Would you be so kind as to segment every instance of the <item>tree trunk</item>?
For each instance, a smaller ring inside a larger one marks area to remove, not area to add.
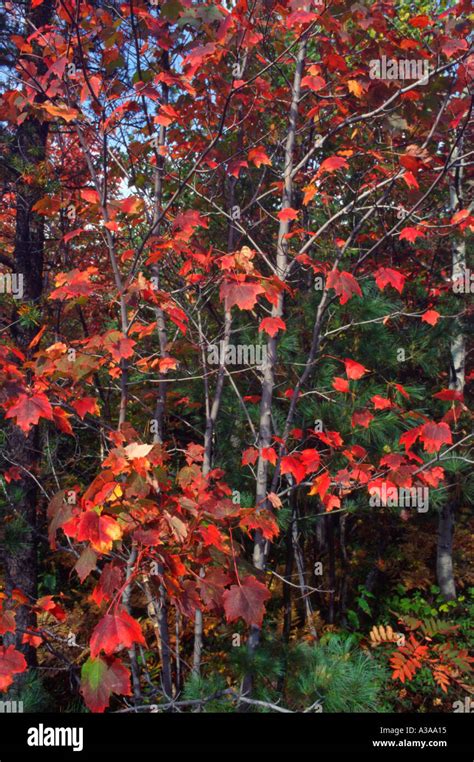
[[[456,593],[452,552],[455,519],[456,485],[455,478],[449,477],[448,501],[443,507],[439,515],[438,530],[437,561],[437,578],[441,594],[446,600],[456,599]],[[456,391],[463,392],[465,383],[465,368],[466,344],[462,322],[456,318],[454,331],[450,347],[450,359],[449,388]],[[466,268],[466,248],[464,239],[452,241],[452,282],[454,283],[464,276]],[[457,167],[450,188],[450,205],[453,213],[463,208],[462,189],[462,167]],[[453,153],[453,160],[462,153],[463,140]]]
[[[335,551],[334,524],[335,517],[329,513],[326,518],[327,526],[328,561],[329,593],[329,598],[328,621],[329,624],[334,624],[335,616],[335,603],[336,581]]]
[[[16,426],[12,424],[7,427],[5,452],[8,459],[6,466],[12,461],[20,468],[21,479],[15,483],[17,497],[14,504],[7,507],[3,519],[5,534],[3,561],[6,595],[10,599],[14,588],[20,589],[32,603],[37,600],[37,535],[36,531],[37,485],[32,477],[37,471],[41,454],[38,426],[33,427],[27,435]],[[16,213],[13,263],[16,273],[23,276],[23,291],[22,300],[24,305],[38,306],[43,290],[44,234],[44,218],[32,211],[32,207],[45,193],[41,182],[24,182],[24,175],[42,177],[37,168],[45,159],[49,124],[29,115],[17,128],[12,148],[18,174],[14,185]],[[18,606],[16,613],[17,632],[4,635],[4,645],[14,643],[17,649],[23,652],[29,666],[36,666],[36,650],[29,645],[22,643],[23,631],[36,627],[36,618],[28,605]],[[47,0],[42,5],[27,11],[26,23],[29,32],[50,22],[53,14],[53,0]],[[12,336],[18,348],[29,358],[28,346],[38,329],[32,322],[29,327],[22,327],[16,314],[13,319]],[[21,56],[25,66],[34,65],[39,73],[44,73],[45,69],[42,59],[42,50],[33,42],[33,54]]]
[[[272,434],[271,411],[273,397],[274,379],[277,360],[277,336],[272,336],[267,343],[267,359],[264,366],[261,394],[258,444],[260,452],[257,467],[256,492],[256,507],[262,508],[266,507],[268,486],[268,461],[262,457],[262,449],[271,446]],[[292,173],[294,165],[294,154],[296,138],[298,110],[301,91],[301,83],[305,63],[307,42],[304,38],[299,45],[293,82],[288,131],[285,146],[283,177],[283,189],[281,203],[282,210],[292,206],[293,186]],[[288,261],[287,254],[287,235],[289,231],[289,224],[287,220],[281,220],[279,225],[276,264],[276,272],[281,281],[285,281]],[[269,549],[269,543],[263,536],[261,531],[257,530],[254,537],[253,558],[253,565],[260,571],[264,570]],[[257,647],[260,639],[260,627],[252,625],[249,632],[248,643],[248,650],[251,655]],[[282,292],[278,298],[278,303],[272,310],[272,317],[282,318],[284,310],[284,297]],[[252,688],[252,675],[247,673],[243,682],[243,693],[249,693]]]
[[[452,500],[450,500],[442,509],[439,516],[438,531],[437,560],[437,576],[438,582],[442,596],[447,600],[451,600],[456,598],[456,594],[452,554],[452,548],[454,528],[454,506]]]

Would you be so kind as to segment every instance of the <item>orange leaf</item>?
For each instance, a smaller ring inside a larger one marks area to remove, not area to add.
[[[63,118],[67,123],[75,119],[79,116],[80,112],[77,110],[68,108],[65,104],[61,104],[57,106],[50,103],[41,104],[41,108],[45,111],[52,116]]]
[[[324,160],[321,165],[318,171],[318,175],[326,173],[331,173],[343,168],[348,168],[349,166],[346,160],[342,157],[335,155]]]
[[[423,321],[433,326],[437,323],[440,316],[440,312],[439,314],[436,310],[427,310],[421,317],[422,321]]]
[[[282,319],[278,317],[272,318],[264,318],[261,322],[258,331],[260,332],[264,331],[273,338],[279,330],[286,330],[286,323]]]
[[[363,94],[363,89],[359,81],[355,80],[348,80],[347,84],[349,91],[353,94],[358,98],[360,98]]]
[[[345,393],[349,393],[350,389],[349,384],[347,380],[341,377],[335,377],[332,382],[333,388],[337,391]]]
[[[369,370],[362,365],[348,358],[344,360],[347,377],[350,379],[357,380],[361,378]]]
[[[259,168],[263,165],[267,165],[271,166],[272,163],[265,150],[264,146],[257,146],[249,150],[248,156],[248,160],[253,163]]]
[[[297,218],[298,214],[297,210],[290,207],[287,207],[278,212],[277,216],[280,221],[286,221],[293,220]]]

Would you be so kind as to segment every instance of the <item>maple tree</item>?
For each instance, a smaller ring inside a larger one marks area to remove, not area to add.
[[[293,0],[223,3],[133,0],[34,0],[27,9],[10,2],[0,110],[2,138],[1,284],[14,273],[23,277],[22,297],[4,286],[1,305],[0,385],[3,545],[0,691],[18,685],[47,658],[49,641],[65,645],[70,628],[86,645],[79,658],[64,655],[77,679],[79,693],[90,711],[173,702],[226,663],[230,701],[258,693],[270,632],[290,648],[293,629],[316,650],[326,627],[369,632],[370,597],[391,559],[399,539],[426,520],[438,542],[430,581],[418,580],[423,591],[437,581],[443,601],[456,600],[455,578],[465,591],[472,582],[453,562],[454,517],[466,530],[472,441],[466,342],[470,305],[454,288],[469,273],[466,249],[474,231],[469,140],[472,136],[472,57],[467,1],[423,4],[422,14],[390,0],[354,4]],[[427,663],[442,694],[459,689],[458,670],[471,670],[464,643],[431,646],[417,639],[421,624],[410,622],[408,641],[390,656],[394,680],[409,681]],[[385,60],[426,64],[429,77],[374,77],[371,63]],[[230,655],[235,634],[245,654],[237,674]],[[300,706],[287,662],[285,698]],[[314,570],[322,558],[324,585]],[[316,658],[296,648],[294,659]]]

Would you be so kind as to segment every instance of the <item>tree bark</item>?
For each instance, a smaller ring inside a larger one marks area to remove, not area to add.
[[[163,605],[165,602],[165,594],[163,585],[160,585],[160,600],[158,603],[155,596],[152,591],[148,576],[143,574],[143,582],[147,603],[148,613],[153,624],[155,635],[160,656],[163,691],[167,698],[173,698],[172,685],[171,662],[171,651],[170,646],[168,622],[164,620],[163,611]],[[166,612],[166,606],[164,610]]]
[[[445,600],[452,600],[456,598],[456,591],[453,560],[452,554],[456,504],[456,486],[455,477],[448,480],[450,485],[447,502],[442,508],[439,515],[438,526],[437,561],[437,578],[441,594]],[[454,331],[450,347],[450,359],[449,388],[462,393],[464,391],[465,379],[466,342],[461,320],[456,319]],[[463,277],[466,269],[466,250],[465,239],[452,241],[452,283]],[[462,189],[462,167],[458,167],[450,186],[450,205],[453,213],[463,208]],[[453,152],[453,159],[462,154],[463,140]]]
[[[3,563],[5,578],[5,590],[9,600],[15,587],[20,589],[33,604],[37,598],[37,577],[38,573],[36,519],[38,494],[36,481],[30,476],[38,470],[40,458],[39,431],[36,425],[26,435],[14,424],[7,426],[6,437],[6,456],[20,468],[21,478],[15,484],[18,497],[14,505],[8,506],[3,517],[7,540],[4,545]],[[26,182],[23,178],[25,174],[42,177],[37,168],[45,160],[49,125],[29,115],[17,128],[12,149],[18,173],[14,187],[16,214],[13,260],[16,273],[23,276],[23,304],[38,306],[43,290],[44,238],[44,218],[33,211],[33,206],[45,193],[41,182]],[[4,645],[14,643],[17,649],[23,652],[29,666],[36,666],[36,650],[29,645],[22,643],[23,631],[35,628],[36,618],[29,605],[21,605],[16,610],[16,633],[7,633],[4,637]],[[53,0],[48,0],[34,9],[28,8],[25,23],[28,30],[37,29],[50,22],[53,14]],[[14,316],[12,330],[12,336],[18,348],[29,358],[28,346],[37,330],[35,325],[26,326],[17,322],[18,315]],[[46,70],[42,60],[42,49],[33,42],[33,54],[21,56],[25,66],[34,65],[41,74]]]
[[[452,555],[452,551],[454,527],[454,506],[451,498],[448,503],[442,507],[439,517],[438,528],[437,563],[437,578],[441,594],[445,600],[452,600],[456,598],[456,591],[454,577],[454,571]]]
[[[258,446],[260,451],[257,467],[256,490],[256,507],[261,508],[265,507],[267,500],[268,476],[268,461],[262,457],[262,449],[270,447],[272,436],[271,411],[273,396],[275,370],[277,362],[277,335],[268,339],[267,346],[267,359],[264,366],[261,394]],[[288,131],[285,147],[283,176],[282,209],[291,207],[293,194],[293,173],[298,110],[301,91],[301,82],[305,64],[307,41],[304,37],[299,45],[293,82]],[[287,220],[281,220],[279,225],[276,262],[276,273],[281,280],[285,281],[288,262],[286,236],[289,231],[289,224]],[[269,548],[269,544],[258,529],[254,535],[253,564],[260,571],[264,570]],[[260,639],[260,627],[252,625],[249,632],[248,643],[249,653],[253,653],[257,647]],[[284,308],[284,297],[282,292],[278,298],[278,303],[272,310],[272,317],[283,318]],[[252,686],[252,676],[248,673],[243,680],[243,693],[250,693]]]

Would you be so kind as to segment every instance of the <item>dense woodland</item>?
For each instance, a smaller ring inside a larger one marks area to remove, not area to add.
[[[81,712],[187,711],[192,712],[461,712],[472,692],[472,634],[474,581],[471,507],[474,495],[469,332],[474,278],[469,253],[474,234],[471,9],[469,1],[224,0],[220,3],[185,0],[20,0],[4,3],[0,24],[1,245],[0,262],[0,699],[23,700],[24,711]]]

